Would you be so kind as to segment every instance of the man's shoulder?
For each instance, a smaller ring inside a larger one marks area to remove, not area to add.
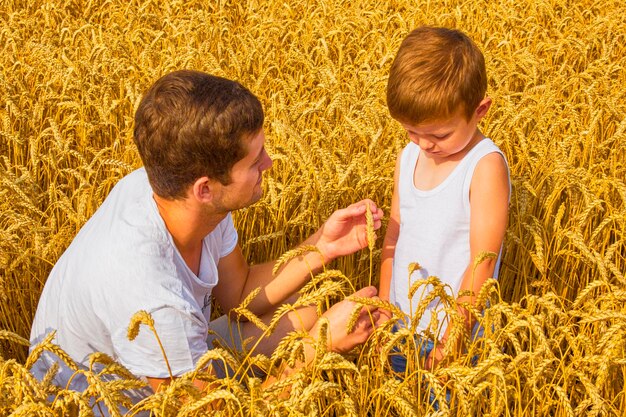
[[[122,178],[111,191],[103,203],[98,209],[90,221],[97,222],[104,222],[113,230],[123,229],[127,228],[140,230],[144,227],[160,226],[155,220],[155,216],[158,212],[156,205],[153,199],[153,194],[144,168],[139,168]]]
[[[145,170],[141,168],[132,172],[120,180],[109,194],[103,203],[81,229],[64,255],[63,260],[79,267],[84,264],[89,264],[88,269],[96,265],[103,271],[108,271],[124,269],[136,269],[146,257],[150,258],[149,265],[155,259],[171,257],[171,245],[159,216],[146,175]]]
[[[107,199],[120,193],[124,194],[129,193],[140,192],[145,193],[149,190],[151,193],[151,189],[145,168],[141,167],[129,173],[118,181],[111,191]]]
[[[216,260],[225,256],[232,252],[238,242],[238,234],[233,221],[231,213],[228,213],[224,219],[218,224],[216,228],[207,235],[204,239],[205,247],[211,255]]]

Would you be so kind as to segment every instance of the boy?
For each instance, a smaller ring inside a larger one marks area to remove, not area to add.
[[[391,67],[387,90],[387,102],[390,113],[406,129],[410,141],[397,158],[390,218],[383,246],[379,296],[398,306],[408,315],[420,300],[407,298],[409,289],[416,280],[436,276],[451,287],[455,295],[465,289],[476,295],[487,278],[497,275],[499,259],[488,259],[480,264],[473,275],[473,261],[481,251],[500,253],[507,221],[510,188],[508,167],[504,156],[494,143],[483,135],[477,127],[491,105],[491,99],[485,96],[487,81],[483,55],[473,42],[461,31],[434,27],[420,27],[409,34],[402,43]],[[438,322],[442,324],[439,343],[427,343],[421,352],[426,357],[425,366],[431,370],[442,358],[449,332],[444,311],[438,310]],[[426,330],[438,304],[436,298],[428,307],[416,330]],[[395,354],[391,360],[394,371],[405,372],[407,359]],[[469,313],[461,308],[468,330],[472,325]],[[409,263],[418,262],[421,268],[409,275]],[[474,302],[475,296],[465,296],[457,300]],[[382,322],[390,316],[380,310]]]

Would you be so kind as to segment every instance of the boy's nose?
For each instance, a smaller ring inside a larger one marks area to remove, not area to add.
[[[418,143],[418,146],[422,149],[427,151],[432,149],[434,147],[434,143],[428,140],[424,139],[420,139]]]

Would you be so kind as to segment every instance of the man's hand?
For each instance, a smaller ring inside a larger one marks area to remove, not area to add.
[[[379,314],[376,307],[368,306],[361,308],[352,332],[348,333],[347,325],[357,304],[350,300],[343,300],[333,306],[322,315],[309,331],[310,339],[304,346],[305,363],[299,363],[293,368],[285,366],[279,373],[278,380],[287,377],[303,366],[309,366],[316,356],[315,345],[318,341],[322,317],[328,320],[327,334],[327,347],[329,351],[340,353],[347,353],[356,346],[365,342],[372,332],[379,318]],[[357,291],[354,295],[360,297],[375,297],[377,293],[376,287],[370,286]],[[277,379],[270,375],[263,385],[267,387],[274,383]],[[290,389],[285,387],[283,394],[288,395]]]
[[[368,246],[366,213],[368,204],[372,214],[374,231],[381,227],[381,221],[383,214],[382,210],[371,200],[365,199],[349,206],[346,208],[335,211],[315,234],[316,241],[314,243],[323,255],[325,261],[328,262],[340,256],[351,254]]]
[[[376,307],[370,306],[364,306],[361,310],[352,332],[348,333],[347,325],[351,315],[356,306],[355,302],[348,300],[343,300],[330,308],[321,316],[328,319],[329,323],[328,330],[328,349],[338,353],[346,353],[356,346],[365,342],[372,332],[376,323],[380,317]],[[376,287],[370,286],[362,289],[354,293],[355,296],[362,297],[374,297],[377,292]],[[320,320],[318,320],[309,332],[314,340],[317,340]]]
[[[377,328],[382,326],[386,324],[392,317],[392,313],[388,310],[380,308],[377,310],[379,314],[379,317],[376,323]]]

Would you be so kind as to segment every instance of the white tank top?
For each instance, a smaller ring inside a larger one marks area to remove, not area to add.
[[[490,153],[496,152],[504,156],[497,146],[489,139],[485,138],[473,147],[442,183],[430,190],[419,190],[414,186],[413,176],[420,150],[418,146],[411,142],[405,147],[401,156],[398,189],[400,216],[400,230],[393,261],[393,270],[390,291],[390,301],[399,307],[408,315],[414,314],[421,299],[431,290],[430,286],[426,287],[426,294],[422,286],[416,293],[411,301],[407,296],[412,283],[420,279],[436,276],[445,284],[449,285],[455,298],[460,287],[464,273],[470,262],[470,207],[469,192],[474,169],[481,158]],[[438,336],[443,336],[446,327],[444,306],[437,297],[428,306],[417,327],[418,331],[429,327],[433,312],[437,313],[441,329]],[[408,276],[409,263],[417,263],[422,267]],[[493,277],[497,277],[500,262],[499,256]]]

